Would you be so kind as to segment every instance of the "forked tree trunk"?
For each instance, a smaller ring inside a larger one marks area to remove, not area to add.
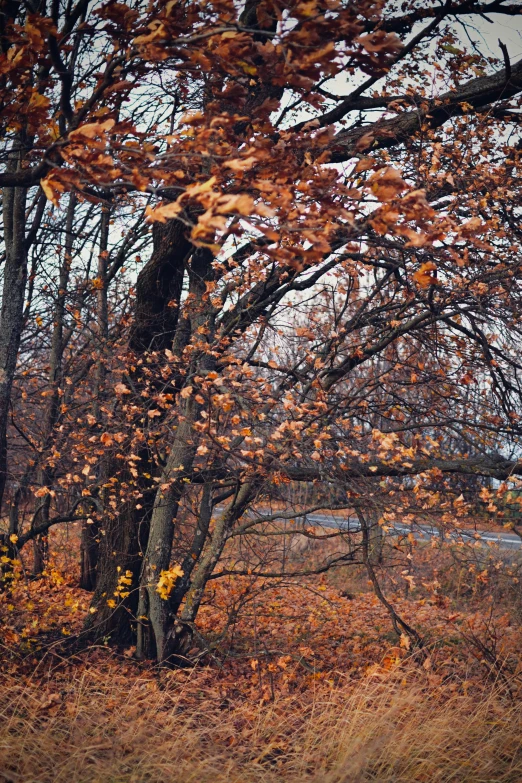
[[[143,555],[146,549],[154,495],[145,490],[139,502],[142,508],[138,510],[132,500],[127,501],[115,517],[108,508],[100,524],[99,549],[96,575],[96,587],[84,629],[85,639],[92,641],[107,639],[114,643],[126,645],[135,639],[138,598],[137,590]],[[179,308],[170,305],[180,301],[184,272],[184,262],[192,247],[186,238],[184,225],[176,221],[171,221],[164,225],[155,224],[153,228],[153,252],[151,258],[139,275],[136,287],[135,317],[129,346],[138,355],[150,349],[161,349],[171,344],[177,324]],[[129,596],[122,601],[116,594],[119,579],[128,569],[132,574],[132,583]],[[150,454],[140,452],[142,471],[154,475],[157,471]],[[106,466],[108,478],[111,474],[110,466]],[[108,602],[117,602],[113,608]],[[136,426],[141,426],[138,420]]]
[[[256,482],[247,482],[240,487],[232,503],[217,519],[207,546],[194,568],[180,611],[178,597],[175,598],[176,606],[170,601],[169,623],[165,634],[162,655],[157,657],[159,662],[175,663],[184,661],[192,645],[194,634],[194,626],[208,582],[222,554],[227,541],[228,535],[234,524],[243,514],[255,495],[257,488]]]
[[[157,584],[162,571],[169,570],[175,521],[184,488],[183,477],[186,470],[190,471],[196,450],[191,442],[192,426],[194,420],[195,404],[191,397],[185,405],[183,412],[184,420],[180,422],[176,431],[176,438],[160,481],[166,489],[159,489],[156,495],[152,516],[147,549],[140,578],[140,593],[138,613],[139,619],[137,655],[141,658],[157,658],[161,661],[164,656],[165,636],[169,623],[169,612],[168,603],[157,593]],[[182,474],[178,479],[180,467]],[[166,488],[172,480],[172,486]]]
[[[185,487],[184,479],[190,475],[196,451],[196,435],[193,425],[201,407],[192,396],[181,400],[178,423],[172,443],[168,460],[161,477],[153,508],[148,545],[141,573],[139,613],[140,623],[137,650],[137,656],[156,658],[161,661],[168,657],[167,636],[172,623],[168,603],[157,592],[157,583],[162,571],[169,570],[174,528],[180,501]],[[206,290],[208,281],[213,280],[212,254],[206,249],[199,249],[193,255],[189,273],[190,281],[188,294],[178,332],[172,346],[173,353],[180,359],[191,336],[205,334],[208,340],[212,339],[214,331],[214,309]],[[193,359],[188,373],[189,377],[200,374],[204,375],[215,366],[215,358],[202,347]]]

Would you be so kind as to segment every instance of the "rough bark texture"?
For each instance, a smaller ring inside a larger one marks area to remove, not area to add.
[[[86,522],[85,520],[82,525],[80,556],[80,580],[79,584],[80,588],[90,592],[94,592],[96,585],[97,565],[98,561],[99,545],[100,527],[97,521]]]
[[[3,188],[3,216],[5,249],[4,280],[0,321],[0,509],[4,493],[7,477],[7,431],[10,401],[23,322],[23,310],[25,289],[27,276],[26,230],[26,190],[22,188]],[[16,150],[11,153],[9,165],[13,171],[17,171],[21,163],[21,156]]]
[[[503,69],[491,75],[470,80],[457,90],[447,92],[435,100],[426,102],[425,108],[403,113],[394,118],[338,133],[331,142],[331,152],[330,161],[335,162],[343,162],[366,150],[393,147],[408,141],[420,130],[423,125],[429,128],[438,128],[453,117],[461,115],[470,110],[462,104],[479,109],[501,99],[507,100],[519,93],[522,88],[522,59],[511,66],[510,73]],[[351,110],[348,103],[333,110],[320,121],[325,126],[339,120]]]
[[[182,287],[185,261],[191,251],[192,246],[186,237],[186,228],[180,221],[170,221],[165,224],[153,224],[153,250],[152,257],[139,274],[136,286],[135,318],[130,339],[130,348],[139,353],[148,350],[159,350],[169,346],[172,341],[178,320],[179,303]]]
[[[108,248],[110,217],[110,211],[108,207],[103,207],[100,230],[100,250],[98,258],[98,279],[96,315],[97,321],[97,337],[98,343],[96,347],[98,354],[95,373],[95,383],[93,413],[97,424],[101,424],[101,413],[100,400],[104,385],[106,372],[104,350],[106,350],[109,332],[108,301],[108,283],[107,279],[108,263]],[[93,591],[96,586],[96,579],[100,530],[100,521],[96,519],[82,522],[80,569],[80,587],[88,591]],[[107,459],[102,459],[99,469],[99,482],[103,486],[107,473]]]
[[[180,418],[171,446],[169,457],[161,478],[161,485],[171,484],[169,488],[157,491],[151,521],[149,539],[140,582],[139,629],[137,654],[141,657],[156,657],[162,661],[166,656],[166,643],[170,622],[168,602],[161,598],[156,589],[158,579],[162,571],[169,569],[172,547],[174,524],[184,488],[183,479],[186,473],[190,473],[196,450],[195,438],[192,428],[199,407],[193,398],[189,396],[180,412]],[[189,336],[195,334],[202,325],[208,330],[210,339],[213,333],[214,310],[206,293],[206,282],[213,277],[212,256],[209,251],[203,249],[195,252],[191,263],[189,292],[183,317],[179,324],[179,332],[172,347],[180,357]],[[214,365],[214,359],[203,351],[200,355],[194,357],[188,376],[208,372]]]
[[[410,463],[404,464],[390,465],[384,462],[372,461],[367,464],[354,464],[346,463],[339,475],[338,479],[357,478],[398,477],[402,476],[415,475],[432,470],[438,470],[445,474],[472,475],[496,478],[502,480],[514,475],[522,475],[522,462],[507,459],[493,453],[492,455],[466,458],[459,458],[416,460]],[[303,466],[289,466],[284,468],[284,473],[290,480],[299,481],[336,480],[335,476],[326,466],[322,469]]]
[[[150,521],[155,495],[144,490],[139,511],[130,501],[115,518],[107,516],[101,525],[96,588],[85,630],[89,639],[96,640],[108,637],[115,643],[126,644],[134,639],[138,598],[137,588],[142,560],[142,553],[146,551]],[[136,288],[135,318],[130,340],[130,348],[138,354],[150,349],[161,349],[171,344],[178,320],[178,311],[182,288],[185,263],[191,247],[185,236],[185,227],[176,220],[163,225],[155,225],[153,231],[153,252],[151,258],[139,275]],[[113,600],[119,576],[129,569],[133,575],[131,594],[116,610],[107,605],[107,600]],[[142,472],[156,473],[150,454],[145,449],[140,453]]]
[[[131,589],[129,596],[123,600],[116,596],[120,576],[131,571],[133,586],[137,584],[141,567],[140,516],[132,503],[127,503],[116,518],[106,517],[101,533],[96,588],[88,617],[84,629],[84,640],[89,641],[106,641],[119,646],[125,646],[133,642],[135,631],[135,621],[138,599],[136,590]],[[112,607],[109,602],[117,604]]]

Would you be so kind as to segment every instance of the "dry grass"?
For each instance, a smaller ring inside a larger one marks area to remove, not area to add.
[[[518,704],[506,703],[493,691],[486,695],[445,694],[423,688],[418,678],[406,671],[385,681],[368,679],[329,690],[323,683],[304,694],[262,705],[241,701],[231,703],[219,692],[219,674],[206,670],[155,677],[151,672],[130,678],[121,673],[84,668],[83,672],[72,668],[70,678],[17,684],[12,678],[4,682],[1,695],[0,724],[0,780],[10,783],[166,783],[173,781],[208,783],[302,783],[428,782],[519,783],[522,779],[522,711]]]

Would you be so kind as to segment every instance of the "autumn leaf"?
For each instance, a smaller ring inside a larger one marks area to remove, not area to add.
[[[162,570],[156,586],[156,590],[157,592],[163,600],[167,600],[175,585],[177,580],[183,576],[184,572],[179,565],[175,564],[170,568],[166,570]]]
[[[40,185],[45,195],[56,207],[59,206],[61,194],[64,192],[64,185],[59,180],[54,177],[52,172],[48,176],[40,181]]]
[[[236,195],[225,195],[219,198],[215,207],[215,211],[219,214],[224,214],[233,212],[243,215],[250,215],[254,209],[255,202],[251,197],[245,194],[240,194]]]
[[[398,196],[401,192],[407,188],[407,184],[404,181],[399,171],[392,167],[387,167],[376,172],[370,176],[368,182],[374,195],[381,201],[388,201]]]
[[[426,288],[437,282],[437,278],[436,274],[437,268],[434,262],[429,261],[422,264],[418,270],[413,275],[414,281],[422,288]]]
[[[400,52],[404,45],[395,32],[389,33],[382,30],[377,30],[375,32],[357,37],[355,42],[360,44],[367,52],[374,54],[384,54],[382,53],[394,54]]]
[[[99,136],[103,136],[105,132],[112,129],[115,124],[115,120],[109,118],[103,122],[89,123],[83,125],[69,133],[69,139],[74,140],[83,139],[81,138],[93,139]]]
[[[145,214],[148,221],[153,222],[159,222],[164,223],[168,220],[177,217],[182,210],[181,203],[174,201],[155,208],[154,209],[147,207]]]
[[[120,382],[114,386],[114,390],[116,394],[125,395],[131,394],[131,392],[124,384]]]
[[[227,161],[223,164],[225,168],[229,168],[233,171],[240,172],[251,170],[250,169],[259,162],[257,158],[253,156],[248,156],[250,157],[235,159]]]

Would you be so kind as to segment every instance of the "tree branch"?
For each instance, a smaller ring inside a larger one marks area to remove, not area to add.
[[[491,75],[470,80],[458,89],[444,93],[437,99],[425,102],[425,108],[403,113],[397,117],[385,120],[380,120],[372,124],[340,132],[336,135],[331,143],[330,162],[342,162],[350,159],[367,149],[389,148],[405,142],[411,138],[424,126],[434,129],[439,127],[452,118],[467,113],[470,107],[477,109],[501,99],[506,100],[518,94],[522,89],[522,59],[511,66],[511,74],[504,68]]]
[[[494,478],[502,480],[522,475],[522,462],[507,459],[497,454],[467,458],[461,458],[457,457],[450,459],[439,458],[416,460],[402,464],[381,462],[371,460],[367,463],[344,463],[341,467],[331,468],[326,464],[320,467],[308,466],[282,466],[278,471],[293,481],[315,481],[342,480],[357,478],[403,477],[403,476],[416,475],[434,470],[447,474],[475,475]]]

